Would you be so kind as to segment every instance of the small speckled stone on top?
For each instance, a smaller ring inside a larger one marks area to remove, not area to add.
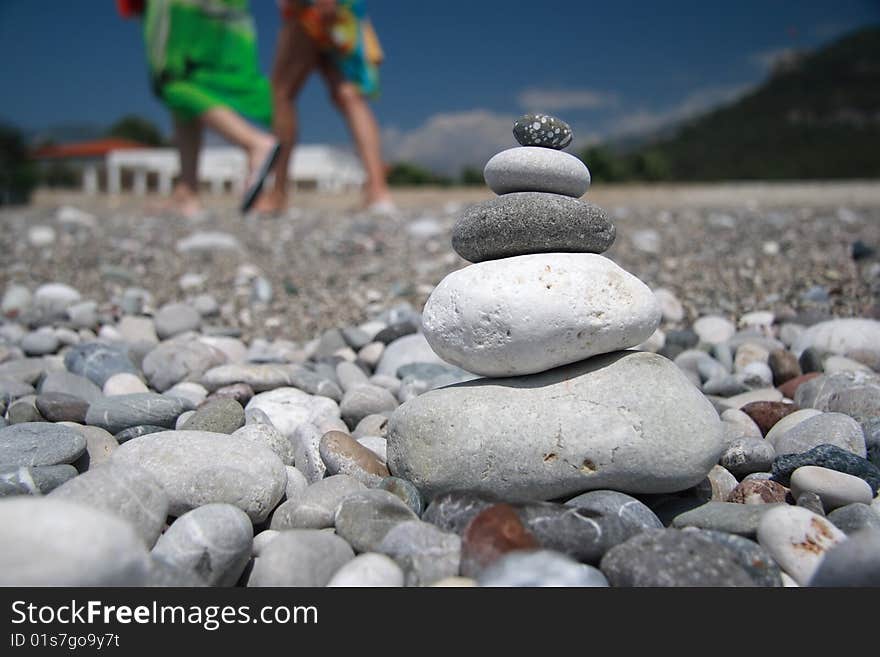
[[[572,131],[569,125],[556,117],[544,114],[527,114],[517,119],[514,125],[513,133],[518,143],[524,146],[537,146],[560,150],[565,148],[572,142]]]

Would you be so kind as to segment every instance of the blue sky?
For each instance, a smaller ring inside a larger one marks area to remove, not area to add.
[[[880,3],[876,0],[742,0],[724,3],[693,0],[591,2],[587,0],[485,0],[428,2],[415,0],[371,0],[367,4],[388,58],[382,69],[383,93],[373,107],[384,130],[386,159],[411,159],[448,171],[467,163],[480,164],[495,150],[512,144],[511,121],[525,110],[536,109],[555,113],[573,124],[576,144],[657,128],[736,97],[765,78],[769,62],[785,49],[814,47],[862,25],[880,24]],[[149,91],[139,22],[120,19],[111,0],[0,0],[0,118],[32,131],[55,124],[73,122],[108,124],[127,112],[144,115],[168,130],[168,115]],[[331,107],[319,77],[315,75],[299,100],[302,142],[349,143],[345,125]],[[279,19],[274,0],[252,0],[264,70],[269,71]]]

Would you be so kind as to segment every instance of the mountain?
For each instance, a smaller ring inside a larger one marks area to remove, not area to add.
[[[673,136],[656,136],[653,140],[630,151],[630,156],[662,163],[664,178],[683,180],[860,178],[880,178],[880,30],[880,26],[858,30],[819,50],[788,59],[774,70],[769,79],[753,91],[733,104],[707,113],[680,126]]]

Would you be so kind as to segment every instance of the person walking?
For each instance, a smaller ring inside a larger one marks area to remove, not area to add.
[[[241,210],[246,213],[257,199],[267,176],[279,155],[280,145],[271,134],[252,125],[244,118],[269,126],[272,119],[272,103],[269,82],[259,69],[255,26],[247,0],[149,0],[136,4],[144,18],[144,37],[153,91],[173,114],[175,138],[180,157],[180,176],[173,193],[173,199],[178,211],[188,217],[203,211],[198,194],[198,159],[205,127],[209,127],[246,151],[249,171]],[[120,0],[121,5],[131,4],[132,0]]]
[[[367,100],[379,94],[379,78],[378,69],[383,57],[381,47],[367,15],[364,0],[278,0],[283,21],[278,37],[272,75],[273,127],[281,146],[277,161],[274,185],[261,198],[256,207],[265,212],[281,212],[287,207],[287,169],[297,139],[298,121],[294,103],[310,74],[317,69],[326,83],[332,101],[345,118],[366,173],[364,192],[364,207],[372,211],[388,213],[396,210],[387,183],[381,152],[381,141],[379,127]]]

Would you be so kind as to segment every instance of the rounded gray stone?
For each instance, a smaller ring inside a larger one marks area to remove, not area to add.
[[[103,428],[111,433],[116,434],[125,429],[141,425],[151,425],[171,428],[182,413],[187,410],[187,406],[183,400],[154,393],[134,393],[103,398],[91,404],[85,418],[87,424]]]
[[[20,496],[0,500],[0,573],[0,586],[29,587],[42,586],[63,587],[99,587],[144,586],[150,569],[150,558],[141,538],[128,523],[108,513],[81,504],[49,497]]]
[[[90,342],[74,346],[65,354],[64,365],[71,373],[85,377],[97,385],[102,387],[107,380],[115,374],[125,372],[137,375],[138,371],[129,357],[127,351],[124,347],[97,342]]]
[[[107,462],[113,452],[119,445],[114,436],[105,430],[98,427],[80,425],[73,423],[66,424],[80,433],[86,440],[86,451],[73,463],[79,472],[83,472]]]
[[[256,560],[248,581],[247,587],[324,587],[329,583],[334,574],[355,557],[350,545],[343,539],[333,534],[319,530],[297,529],[282,532],[271,541]]]
[[[880,414],[880,375],[859,371],[845,371],[817,377],[800,385],[795,394],[795,403],[802,408],[811,407],[822,411],[843,413],[861,423],[865,423]]]
[[[384,554],[370,553],[363,553],[343,565],[333,576],[328,583],[327,587],[404,587],[405,578],[403,570],[394,560]]]
[[[659,493],[683,490],[699,483],[717,462],[722,450],[722,426],[715,409],[672,363],[659,355],[642,352],[617,352],[531,376],[478,380],[431,391],[404,404],[390,418],[388,434],[388,466],[392,474],[411,481],[428,498],[459,488],[499,496],[506,501],[550,500],[601,488],[633,493]]]
[[[397,399],[386,389],[370,384],[362,384],[349,389],[344,395],[340,404],[340,411],[343,420],[349,428],[354,429],[361,420],[371,415],[392,411],[398,407]]]
[[[846,534],[850,535],[861,530],[868,528],[876,530],[880,530],[880,514],[871,508],[870,504],[858,503],[853,503],[839,507],[826,516],[835,526]]]
[[[60,348],[60,342],[54,332],[48,331],[34,331],[25,335],[20,344],[21,349],[29,356],[41,356],[55,353]]]
[[[795,454],[802,453],[823,444],[830,444],[847,450],[863,458],[867,455],[863,430],[858,422],[844,413],[828,412],[806,419],[780,435],[774,438],[773,443],[777,454]]]
[[[687,532],[673,529],[646,531],[609,550],[601,561],[600,569],[613,587],[656,587],[660,586],[683,587],[745,587],[756,586],[756,582],[740,564],[735,553],[728,548]]]
[[[533,253],[576,252],[602,253],[609,249],[615,239],[616,231],[606,212],[596,205],[560,195],[538,192],[523,192],[509,194],[473,205],[466,210],[453,227],[452,240],[453,249],[467,261],[478,262]],[[497,239],[502,234],[505,239]]]
[[[167,518],[169,506],[168,496],[152,475],[137,466],[106,465],[86,472],[62,485],[50,493],[51,497],[79,503],[110,513],[124,520],[134,527],[148,548],[153,546],[159,536]]]
[[[423,501],[421,495],[416,487],[410,482],[398,477],[390,476],[382,479],[377,487],[392,493],[404,501],[407,505],[417,516],[421,516],[423,511]]]
[[[191,330],[197,330],[201,325],[202,318],[196,309],[184,303],[172,303],[164,306],[156,313],[154,320],[156,332],[159,338],[163,340]]]
[[[314,483],[280,505],[273,514],[270,528],[275,530],[294,529],[320,529],[333,527],[336,509],[347,496],[367,490],[364,485],[352,477],[343,474],[330,476]]]
[[[880,529],[863,529],[829,550],[809,582],[809,586],[820,587],[880,587]]]
[[[608,581],[599,569],[589,565],[580,563],[562,554],[547,550],[536,551],[514,551],[502,556],[480,572],[477,581],[478,585],[484,587],[609,587]]]
[[[162,392],[170,388],[175,384],[182,381],[197,381],[210,369],[223,365],[227,359],[221,351],[198,340],[173,340],[161,343],[145,355],[142,365],[144,373],[152,388]]]
[[[712,501],[675,516],[672,523],[674,528],[694,527],[731,533],[751,538],[756,536],[759,524],[766,513],[775,508],[786,505],[780,504],[768,504],[752,505]]]
[[[287,479],[285,490],[285,495],[287,499],[292,499],[300,494],[309,486],[309,482],[301,471],[291,465],[286,465]]]
[[[412,511],[404,502],[390,492],[374,489],[352,494],[343,499],[337,508],[335,515],[335,523],[336,533],[343,538],[358,552],[375,552],[385,536],[394,526],[409,520],[419,520]]]
[[[771,556],[756,542],[738,535],[724,532],[708,530],[686,530],[693,531],[693,535],[713,542],[723,546],[735,553],[737,561],[753,579],[757,585],[765,587],[782,587],[781,571]]]
[[[625,525],[642,529],[663,528],[663,524],[650,508],[635,498],[620,492],[612,490],[598,490],[585,493],[568,500],[564,505],[604,515],[618,517]]]
[[[183,425],[183,430],[195,430],[231,434],[245,425],[245,412],[240,403],[233,399],[225,398],[209,402],[197,409],[195,413]]]
[[[583,196],[590,187],[590,174],[585,164],[575,156],[555,150],[532,146],[522,146],[504,150],[494,155],[485,165],[483,173],[485,181],[492,191],[500,195],[519,192],[539,192],[556,194],[576,198]]]
[[[76,468],[67,464],[60,465],[27,467],[23,466],[0,466],[0,497],[19,495],[34,495],[47,494],[62,484],[78,475]]]
[[[74,463],[86,449],[86,440],[80,433],[69,427],[45,422],[26,422],[13,425],[0,429],[0,465],[23,466],[44,466]]]
[[[152,555],[185,571],[193,572],[211,586],[232,586],[236,584],[251,556],[253,536],[253,527],[249,518],[242,510],[229,504],[208,504],[189,511],[175,520],[159,539],[152,551]]]
[[[240,438],[271,449],[282,461],[286,466],[293,465],[295,458],[293,443],[270,424],[257,423],[243,426],[231,433],[235,437]]]
[[[229,503],[239,507],[256,523],[265,520],[284,494],[287,476],[285,468],[279,457],[267,448],[230,435],[189,431],[167,431],[145,435],[119,446],[111,458],[111,463],[140,466],[152,474],[168,494],[170,503],[169,514],[177,517],[196,507],[211,503]]]
[[[416,520],[399,523],[389,530],[376,548],[377,552],[390,556],[404,570],[406,586],[428,586],[444,578],[458,575],[461,558],[461,538],[456,534],[443,532],[433,524]]]

